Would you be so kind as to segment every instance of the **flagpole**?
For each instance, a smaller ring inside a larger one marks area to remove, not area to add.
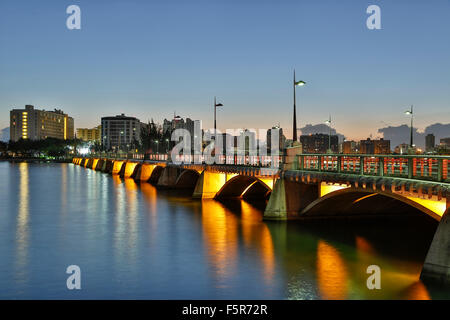
[[[216,110],[217,106],[216,101],[216,97],[214,97],[214,138],[216,135]]]
[[[294,70],[293,89],[293,97],[294,101],[293,106],[293,142],[297,141],[297,129],[296,110],[296,85],[295,68]]]

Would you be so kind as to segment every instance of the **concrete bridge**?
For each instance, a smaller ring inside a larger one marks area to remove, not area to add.
[[[346,218],[354,216],[400,215],[406,217],[414,211],[420,212],[439,222],[438,227],[426,259],[421,277],[434,279],[450,283],[450,156],[340,155],[301,154],[290,159],[286,159],[280,168],[265,167],[262,160],[237,159],[227,164],[199,164],[183,163],[177,165],[167,160],[167,155],[152,155],[151,160],[100,158],[74,158],[73,162],[84,167],[144,182],[150,182],[161,188],[192,188],[194,198],[211,199],[237,198],[262,198],[268,200],[264,215],[265,220],[286,220]]]

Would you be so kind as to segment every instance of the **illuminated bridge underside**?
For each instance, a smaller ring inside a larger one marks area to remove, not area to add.
[[[360,215],[371,216],[393,213],[402,215],[407,219],[407,214],[419,211],[440,222],[426,258],[421,275],[423,279],[436,279],[440,282],[450,283],[450,185],[448,181],[448,159],[440,159],[442,168],[438,172],[442,179],[432,181],[382,176],[317,171],[264,169],[264,168],[227,165],[175,165],[160,161],[139,161],[102,158],[100,159],[74,158],[72,163],[88,168],[143,182],[151,182],[161,187],[176,188],[194,188],[193,197],[200,198],[257,197],[264,198],[270,196],[264,215],[266,220],[278,220],[325,217],[344,217]]]
[[[267,219],[277,219],[300,218],[323,216],[340,216],[361,214],[368,215],[386,213],[399,213],[408,212],[408,208],[415,208],[439,221],[448,206],[448,199],[450,195],[446,184],[433,182],[383,177],[359,176],[355,175],[311,172],[303,171],[285,171],[275,187],[276,194],[271,198],[265,215]]]

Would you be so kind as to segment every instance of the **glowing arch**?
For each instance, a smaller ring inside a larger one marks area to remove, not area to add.
[[[176,188],[195,188],[197,181],[200,176],[200,173],[196,170],[184,169],[181,173],[177,178],[175,185]]]
[[[267,179],[250,176],[237,175],[226,181],[224,185],[220,188],[216,195],[217,198],[242,197],[248,195],[259,194],[257,195],[263,194],[266,196],[272,191],[273,185],[273,179]]]
[[[380,191],[373,191],[365,189],[353,188],[345,188],[328,193],[312,202],[301,212],[301,216],[311,216],[315,212],[326,206],[332,208],[331,210],[335,210],[339,207],[341,211],[350,211],[354,206],[358,204],[362,205],[364,201],[373,200],[377,196],[381,201],[383,198],[393,199],[416,209],[424,213],[438,221],[440,220],[445,210],[445,201],[438,201],[428,200],[420,198],[410,197],[395,193]],[[385,206],[392,204],[392,202],[385,203],[387,202],[377,201]],[[370,208],[375,210],[377,208]],[[379,208],[382,208],[381,204]]]

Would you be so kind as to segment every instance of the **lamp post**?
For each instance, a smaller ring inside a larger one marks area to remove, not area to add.
[[[303,86],[307,83],[305,81],[299,80],[301,81],[296,81],[295,70],[294,68],[293,88],[293,132],[293,142],[297,141],[297,128],[296,109],[296,87],[299,86]]]
[[[405,115],[406,114],[411,116],[410,135],[410,148],[412,149],[414,145],[413,142],[413,106],[412,104],[410,110],[405,111]]]
[[[166,138],[165,140],[167,144],[166,151],[167,154],[169,150],[169,139]]]
[[[121,148],[121,143],[122,137],[124,133],[124,131],[121,131],[119,137],[119,145],[118,150],[120,154]]]
[[[327,153],[332,153],[331,146],[331,125],[332,121],[331,119],[331,115],[329,115],[329,119],[325,121],[329,126],[329,131],[328,148]]]
[[[159,154],[159,141],[157,140],[153,141],[156,143],[157,149],[157,154]]]
[[[216,111],[217,107],[220,107],[224,105],[221,103],[216,103],[216,97],[214,97],[214,139],[216,135]]]

